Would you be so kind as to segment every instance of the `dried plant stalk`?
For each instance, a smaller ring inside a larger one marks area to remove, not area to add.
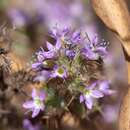
[[[130,130],[130,115],[129,117],[130,113],[130,89],[128,89],[128,93],[126,95],[123,100],[123,105],[122,103],[120,111],[119,126],[119,130]]]

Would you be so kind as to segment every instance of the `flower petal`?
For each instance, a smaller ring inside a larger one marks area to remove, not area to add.
[[[98,47],[97,46],[96,51],[98,54],[99,55],[102,57],[106,56],[108,53],[105,47]]]
[[[47,42],[46,41],[47,47],[47,48],[49,51],[54,49],[54,47],[51,43]]]
[[[83,49],[83,52],[82,52],[85,57],[92,60],[97,60],[99,57],[97,53],[93,52],[90,48],[86,47],[87,48]]]
[[[81,38],[80,39],[81,33],[81,31],[77,30],[79,31],[75,31],[72,36],[71,40],[73,41],[71,42],[79,42]]]
[[[28,109],[29,108],[33,108],[34,106],[34,105],[33,101],[26,101],[23,105],[23,107]]]
[[[43,54],[42,53],[38,53],[40,54],[37,54],[37,58],[39,62],[42,62],[45,58]]]
[[[50,76],[52,78],[58,77],[57,76],[57,75],[54,71]]]
[[[61,40],[58,38],[56,42],[55,48],[58,50],[60,49],[62,44],[61,45]]]
[[[88,109],[92,109],[93,104],[93,100],[92,97],[87,97],[85,100],[85,104]]]
[[[84,100],[84,96],[82,95],[80,95],[80,102],[81,104]]]
[[[72,57],[73,59],[75,55],[75,51],[73,50],[66,50],[66,53],[65,51],[66,56],[72,59]]]
[[[109,85],[108,81],[104,81],[100,83],[99,90],[103,92],[104,94],[109,95],[114,94],[116,92],[113,90],[109,89]]]
[[[104,95],[101,91],[97,90],[93,90],[91,93],[92,97],[96,98],[100,98],[104,96]]]
[[[90,86],[86,87],[91,90],[95,88],[97,86],[97,82],[92,83]]]
[[[47,58],[53,58],[55,55],[54,51],[47,51],[46,53],[45,51],[43,55]]]
[[[100,83],[99,89],[102,91],[108,90],[109,89],[109,85],[108,81],[104,81]]]
[[[34,81],[44,81],[48,80],[50,76],[50,72],[49,71],[44,70],[40,72],[39,72],[35,78],[34,77]]]
[[[42,64],[39,62],[37,62],[32,64],[32,68],[35,69],[38,67],[40,67],[38,66]]]
[[[32,114],[32,118],[34,118],[39,114],[40,110],[41,109],[34,109]]]
[[[37,97],[37,92],[35,88],[33,88],[32,93],[32,98],[35,99],[33,98]]]

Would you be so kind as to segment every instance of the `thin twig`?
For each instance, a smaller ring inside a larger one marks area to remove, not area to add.
[[[76,95],[72,96],[68,104],[67,105],[67,109],[73,101],[75,97],[75,96]]]

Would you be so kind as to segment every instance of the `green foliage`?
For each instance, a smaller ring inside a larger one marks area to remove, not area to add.
[[[76,109],[73,109],[74,113],[79,117],[81,118],[85,118],[86,117],[86,113],[87,111],[84,105],[85,104],[82,104],[76,101],[74,104],[74,108]]]

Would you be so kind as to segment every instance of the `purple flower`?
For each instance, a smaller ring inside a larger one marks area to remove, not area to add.
[[[40,68],[44,65],[45,61],[43,61],[47,58],[44,56],[44,50],[45,49],[41,48],[40,49],[36,54],[37,60],[36,58],[37,61],[36,62],[32,64],[32,68],[37,70],[42,69]]]
[[[56,57],[59,50],[61,46],[61,44],[57,42],[55,46],[54,47],[51,43],[47,42],[47,47],[48,51],[44,51],[44,50],[42,47],[40,51],[36,53],[37,59],[37,61],[36,62],[32,64],[32,68],[38,70],[42,70],[40,69],[47,65],[48,58],[49,59],[51,59]]]
[[[46,59],[50,59],[54,57],[55,53],[53,52],[56,51],[56,47],[54,47],[51,43],[47,42],[46,45],[47,43],[47,47],[48,51],[45,51],[42,47],[41,50],[38,55],[38,56],[42,58],[42,57]]]
[[[110,95],[115,93],[115,91],[110,89],[109,82],[105,80],[100,82],[99,80],[99,90],[105,94],[106,95]]]
[[[43,61],[38,61],[32,64],[32,68],[36,70],[42,70],[44,68],[49,68],[50,67],[47,62],[49,60],[45,60]]]
[[[76,31],[74,32],[73,32],[70,40],[72,41],[70,42],[77,44],[75,43],[80,43],[81,41],[81,31]]]
[[[51,30],[51,33],[50,33],[52,37],[56,40],[56,45],[60,45],[61,47],[62,43],[62,41],[63,43],[66,38],[66,36],[69,32],[70,31],[68,27],[67,29],[66,27],[62,29],[61,29],[56,26]]]
[[[34,81],[38,81],[42,82],[43,80],[43,82],[48,80],[50,76],[50,72],[45,70],[38,72],[37,76],[35,77]]]
[[[43,55],[44,53],[44,48],[43,50],[42,46],[38,52],[36,52],[37,59],[39,62],[44,60],[45,59],[47,58]]]
[[[37,124],[33,125],[32,124],[30,120],[26,119],[24,119],[23,124],[23,128],[26,130],[40,130],[40,125]]]
[[[91,50],[90,48],[86,46],[86,47],[81,50],[82,55],[91,60],[97,60],[99,57],[99,55]]]
[[[53,28],[51,31],[51,33],[50,33],[53,38],[57,39],[61,39],[65,37],[69,32],[70,31],[69,28],[65,27],[63,29],[59,28],[57,25],[54,27]]]
[[[38,61],[40,62],[44,60],[45,59],[49,59],[54,58],[57,54],[59,50],[61,47],[61,43],[60,42],[56,42],[55,46],[54,44],[53,46],[50,42],[46,42],[48,51],[45,51],[42,47],[41,50],[37,53],[36,53]]]
[[[92,109],[92,108],[94,104],[95,99],[98,99],[104,97],[104,94],[97,88],[96,87],[97,82],[96,84],[96,82],[92,84],[91,85],[86,87],[84,93],[80,95],[80,103],[84,102],[85,100],[85,104],[88,109]]]
[[[63,78],[63,79],[67,77],[67,73],[66,68],[63,68],[65,67],[55,65],[53,69],[52,74],[49,76],[53,78],[58,77]]]
[[[51,43],[47,42],[47,47],[49,51],[50,52],[54,54],[58,53],[57,52],[57,50],[58,52],[61,47],[61,44],[58,40],[55,45],[54,47]]]
[[[49,59],[54,58],[56,54],[59,50],[61,47],[61,43],[60,42],[56,42],[55,46],[54,44],[53,46],[50,42],[46,42],[47,47],[48,51],[45,51],[42,47],[41,50],[37,53],[36,53],[38,61],[40,61],[40,62],[44,60],[45,59]]]
[[[85,44],[85,46],[81,51],[82,54],[87,58],[91,60],[95,60],[99,59],[100,56],[102,58],[107,55],[107,49],[108,43],[107,43],[104,41],[99,43],[98,40],[97,34],[91,41],[88,42],[90,43]]]
[[[114,93],[115,93],[115,91],[110,89],[109,86],[109,82],[105,80],[103,81],[97,81],[93,83],[89,86],[86,87],[84,92],[82,92],[84,93],[80,95],[80,103],[84,102],[85,100],[85,104],[88,109],[92,109],[92,107],[96,98],[97,99],[104,97],[106,95],[110,95]]]
[[[70,58],[71,59],[73,59],[74,58],[76,53],[75,52],[74,50],[66,50],[66,53],[65,51],[66,56]]]
[[[41,66],[42,62],[36,62],[32,64],[32,68],[37,70],[41,69]]]
[[[63,39],[65,44],[66,42],[66,44],[71,46],[72,47],[80,43],[81,43],[82,39],[81,35],[81,31],[77,30],[75,31],[69,30],[69,32],[64,36],[64,40],[62,37],[62,41]]]
[[[32,111],[32,118],[36,117],[39,113],[41,109],[42,112],[45,108],[45,106],[43,102],[45,100],[46,96],[44,91],[43,90],[39,92],[36,91],[36,89],[33,89],[32,92],[32,99],[34,100],[26,101],[23,105],[23,107],[27,109],[29,109],[29,111]]]
[[[81,31],[77,30],[76,31],[72,31],[71,29],[64,27],[66,28],[60,29],[56,26],[55,29],[54,27],[51,33],[51,36],[56,40],[56,44],[57,42],[61,44],[60,45],[66,44],[69,45],[74,45],[81,42]]]

